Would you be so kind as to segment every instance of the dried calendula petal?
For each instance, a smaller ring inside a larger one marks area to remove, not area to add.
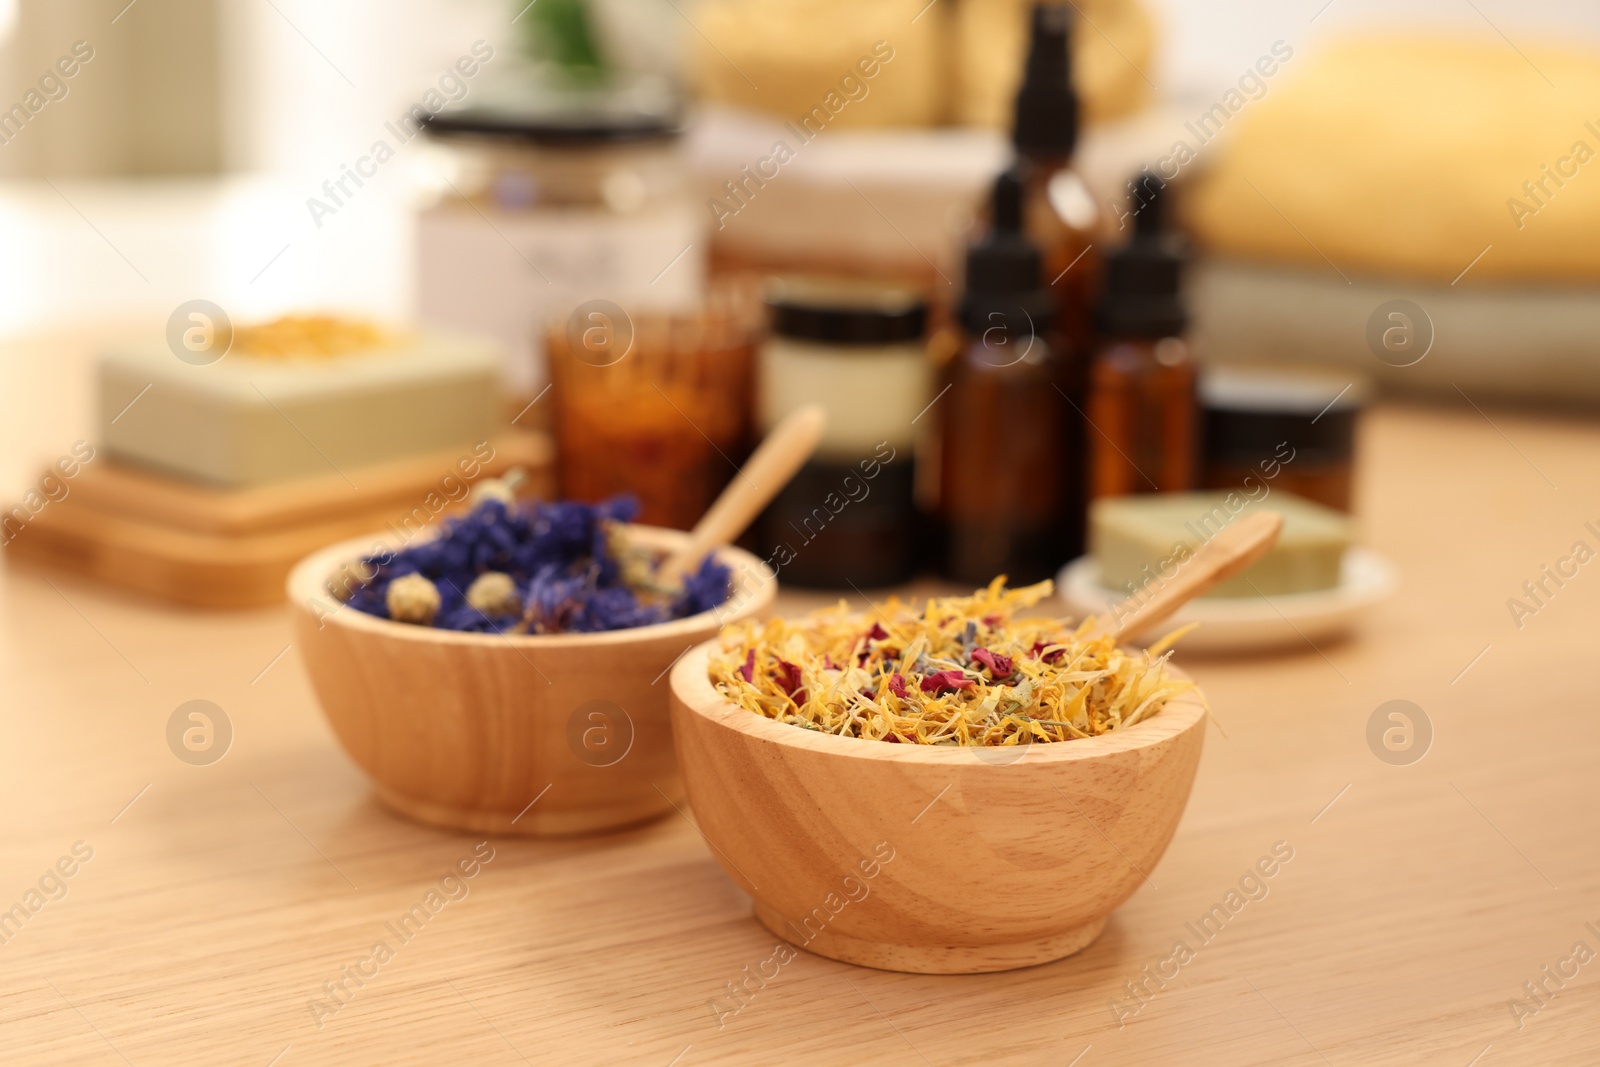
[[[1016,616],[1051,593],[1051,582],[1008,591],[1003,576],[969,597],[932,598],[919,610],[894,598],[864,615],[850,612],[845,602],[792,623],[781,618],[729,627],[710,665],[710,678],[724,697],[747,710],[775,720],[833,734],[905,744],[1009,745],[1095,736],[1142,722],[1194,684],[1170,677],[1165,667],[1176,633],[1145,654],[1124,652],[1089,619],[1074,629],[1055,619]]]
[[[324,315],[284,316],[260,325],[238,327],[233,336],[233,349],[241,354],[270,360],[326,360],[358,352],[369,352],[395,346],[395,338],[374,324]]]

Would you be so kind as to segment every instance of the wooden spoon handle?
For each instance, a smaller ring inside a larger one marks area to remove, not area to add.
[[[1123,644],[1165,620],[1186,603],[1243,570],[1266,554],[1280,536],[1283,522],[1281,514],[1273,512],[1260,512],[1240,519],[1227,526],[1179,566],[1177,575],[1160,586],[1141,604],[1119,621],[1112,632],[1119,645]]]
[[[658,570],[658,581],[668,586],[677,584],[685,572],[692,570],[711,549],[734,542],[809,458],[820,441],[826,425],[826,412],[819,404],[800,407],[774,427],[691,532],[683,547],[664,561]]]

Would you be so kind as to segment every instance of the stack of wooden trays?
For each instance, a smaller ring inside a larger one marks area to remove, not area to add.
[[[517,491],[526,495],[552,498],[551,445],[545,434],[505,433],[477,451],[469,447],[295,480],[237,489],[214,488],[117,462],[103,454],[71,480],[69,495],[38,510],[23,524],[7,522],[5,556],[39,561],[177,603],[208,608],[240,608],[270,605],[283,601],[288,573],[299,559],[331,543],[369,533],[412,538],[463,504],[470,483],[522,467],[528,475]]]

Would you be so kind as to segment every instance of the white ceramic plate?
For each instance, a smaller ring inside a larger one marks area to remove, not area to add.
[[[1148,638],[1195,621],[1202,625],[1181,641],[1184,652],[1259,650],[1315,642],[1347,632],[1368,609],[1392,595],[1398,584],[1397,570],[1391,562],[1366,548],[1350,547],[1342,559],[1340,586],[1329,590],[1269,597],[1198,599],[1187,604]],[[1091,557],[1084,557],[1065,565],[1057,579],[1058,589],[1075,613],[1104,615],[1125,595],[1099,585],[1097,566]]]

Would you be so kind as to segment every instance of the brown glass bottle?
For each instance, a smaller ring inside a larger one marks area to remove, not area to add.
[[[1041,251],[1043,279],[1054,300],[1056,329],[1070,355],[1087,360],[1095,335],[1094,311],[1099,293],[1100,265],[1094,246],[1100,215],[1096,201],[1071,164],[1078,136],[1080,104],[1072,81],[1070,42],[1070,9],[1063,3],[1037,3],[1032,12],[1029,52],[1015,103],[1012,142],[1018,159],[1026,163],[1023,218],[1023,232]]]
[[[1049,338],[1054,302],[1042,285],[1039,250],[1021,234],[1023,179],[1014,169],[996,180],[992,230],[967,251],[966,288],[959,311],[961,332],[956,351],[946,364],[938,408],[941,420],[940,463],[941,571],[950,578],[979,586],[1004,573],[1014,585],[1048,578],[1075,553],[1068,540],[1069,508],[1061,441],[1063,423],[1070,408],[1060,387],[1060,354]]]
[[[1032,12],[1029,52],[1015,103],[1012,142],[1024,175],[1023,232],[1041,253],[1043,282],[1054,304],[1053,361],[1055,368],[1051,403],[1060,404],[1057,478],[1063,495],[1057,532],[1069,560],[1084,550],[1088,494],[1088,431],[1085,415],[1089,393],[1088,382],[1096,328],[1094,315],[1101,283],[1101,262],[1095,243],[1101,215],[1096,200],[1071,164],[1078,139],[1080,104],[1072,81],[1070,9],[1065,3],[1037,3]]]
[[[1009,324],[992,326],[987,342],[981,332],[964,335],[961,349],[946,367],[941,456],[941,493],[944,545],[942,572],[952,579],[979,586],[1004,573],[1013,584],[1027,584],[1050,576],[1072,555],[1061,535],[1066,500],[1058,439],[1067,404],[1054,387],[1057,357],[1043,338],[1035,338],[1029,353],[1011,363],[1010,347],[1027,348],[1026,335],[1013,335]],[[1003,345],[996,342],[1002,331],[1010,335]]]
[[[1188,255],[1184,241],[1164,228],[1164,182],[1147,171],[1131,185],[1135,198],[1135,229],[1127,244],[1107,257],[1104,294],[1100,309],[1101,344],[1092,364],[1088,410],[1091,496],[1098,497],[1138,493],[1183,491],[1195,487],[1199,443],[1195,367],[1190,348],[1183,336],[1187,320],[1180,293],[1182,267]]]
[[[1055,307],[1055,328],[1068,353],[1086,364],[1095,340],[1094,310],[1101,283],[1102,265],[1094,244],[1094,229],[1099,215],[1091,195],[1067,160],[1024,157],[1028,164],[1024,195],[1024,233],[1041,250],[1043,279],[1048,285]]]
[[[1197,432],[1195,396],[1196,373],[1187,342],[1178,337],[1124,338],[1109,339],[1096,357],[1091,374],[1088,418],[1094,430],[1090,443],[1090,484],[1092,497],[1189,490],[1195,485]]]

